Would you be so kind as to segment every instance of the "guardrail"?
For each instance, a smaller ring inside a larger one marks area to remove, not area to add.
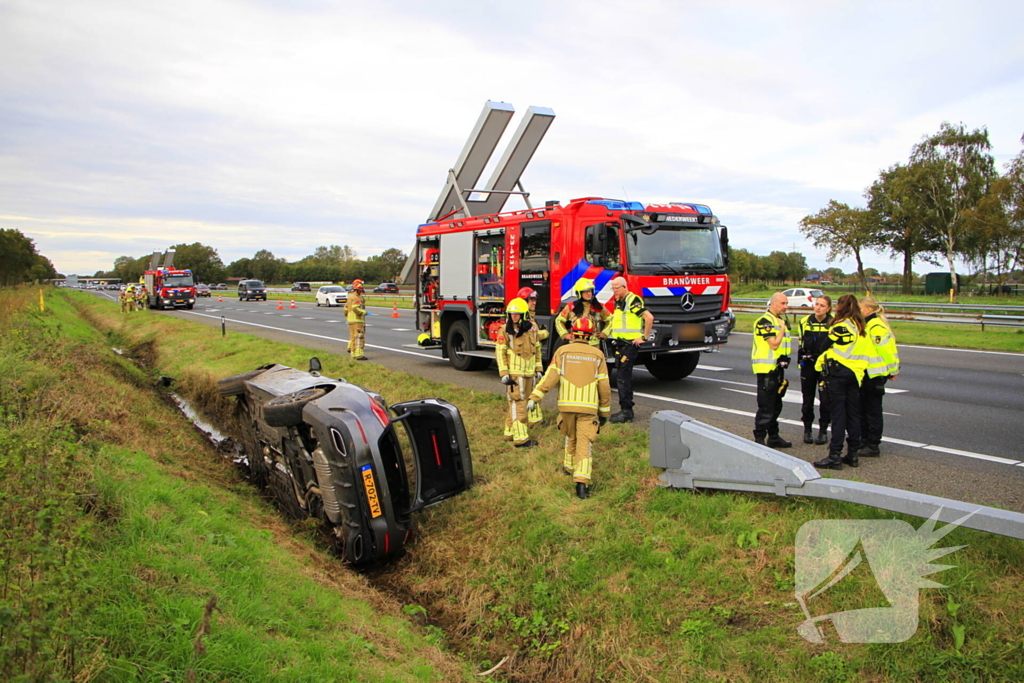
[[[1024,306],[995,306],[898,302],[880,302],[885,309],[886,318],[899,321],[947,324],[965,324],[980,325],[983,332],[987,326],[1000,327],[1024,327]],[[731,308],[734,313],[760,313],[766,309],[766,301],[762,299],[740,298],[733,298]],[[807,307],[788,307],[787,314],[797,315],[808,314],[814,309]],[[1019,315],[1010,314],[1019,312]]]

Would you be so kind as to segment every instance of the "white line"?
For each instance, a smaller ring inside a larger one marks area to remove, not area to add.
[[[733,368],[726,367],[722,367],[709,365],[699,364],[697,367],[698,370],[703,370],[715,372],[729,371]]]
[[[1020,460],[1013,460],[996,456],[985,455],[961,450],[931,445],[926,445],[924,449],[979,459],[1011,465],[1015,465],[1021,462]]]
[[[944,351],[961,352],[998,355],[1006,355],[1020,357],[1024,357],[1024,354],[1013,352],[1003,352],[982,350],[939,347],[937,347],[903,344],[899,344],[899,348],[911,348],[927,350]],[[734,335],[751,336],[751,333],[737,332],[731,332],[730,336]]]
[[[407,332],[414,331],[408,328],[391,328],[391,331],[398,331]]]
[[[687,379],[697,379],[707,381],[746,387],[756,389],[756,384],[747,383],[720,379],[711,377],[702,377],[694,375],[690,375]]]

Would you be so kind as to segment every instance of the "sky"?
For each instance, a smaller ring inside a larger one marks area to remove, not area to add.
[[[530,105],[550,107],[557,116],[521,180],[535,203],[594,195],[652,203],[683,201],[707,204],[730,230],[731,245],[757,253],[802,250],[812,267],[854,269],[853,262],[830,263],[799,233],[799,220],[835,200],[858,206],[880,171],[908,159],[913,146],[947,121],[988,130],[998,169],[1021,152],[1024,129],[1024,4],[1016,0],[885,2],[832,0],[586,1],[579,0],[330,2],[317,0],[179,0],[173,3],[144,0],[0,0],[0,227],[24,232],[61,272],[85,275],[111,268],[117,256],[138,257],[180,243],[200,242],[216,248],[225,264],[264,249],[293,262],[323,245],[348,244],[362,259],[394,246],[408,253],[487,99],[511,103],[518,112],[505,133],[509,137]],[[871,253],[864,264],[887,272],[901,269],[886,253]],[[514,197],[505,210],[526,206]],[[937,269],[918,262],[918,273]]]

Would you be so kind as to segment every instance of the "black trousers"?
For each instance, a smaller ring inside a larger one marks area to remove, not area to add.
[[[783,403],[782,398],[777,389],[769,391],[765,385],[769,374],[756,374],[757,386],[757,410],[754,423],[754,438],[761,438],[767,436],[776,436],[780,433],[778,419],[781,413]]]
[[[881,441],[883,430],[883,400],[887,376],[878,378],[864,378],[860,390],[860,397],[863,419],[862,436],[864,445],[872,445],[877,446]]]
[[[832,434],[830,444],[830,453],[842,453],[844,437],[850,449],[855,450],[861,447],[861,415],[860,390],[857,377],[854,372],[845,366],[838,364],[834,376],[829,377],[827,382],[831,405]]]
[[[622,340],[626,343],[616,342],[615,347],[615,357],[617,362],[616,383],[619,405],[622,410],[630,410],[634,407],[633,394],[633,369],[639,353],[639,348],[630,341]]]
[[[820,417],[819,425],[822,430],[827,429],[831,422],[831,409],[827,386],[819,386],[822,380],[821,373],[815,370],[813,366],[801,368],[802,419],[805,429],[811,429],[815,420],[814,402],[819,393]]]

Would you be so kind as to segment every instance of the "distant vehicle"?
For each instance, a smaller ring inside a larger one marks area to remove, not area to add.
[[[319,288],[315,297],[317,306],[326,305],[326,306],[343,305],[347,302],[347,293],[341,286],[335,285],[327,285]]]
[[[381,283],[371,291],[374,293],[399,293],[399,287],[394,283]]]
[[[834,284],[833,283],[832,281],[828,280],[822,280],[819,284],[823,286],[830,285]]]
[[[224,283],[218,283],[220,284],[216,284],[210,285],[211,289],[216,290],[227,290],[228,286]]]
[[[291,288],[291,291],[311,291],[311,287],[309,282],[294,282]]]
[[[472,460],[465,428],[458,408],[442,399],[429,398],[396,403],[389,408],[381,395],[345,381],[321,376],[319,359],[311,358],[309,372],[280,365],[266,365],[247,373],[220,379],[217,387],[222,396],[236,396],[245,453],[244,464],[253,483],[269,492],[285,513],[297,519],[318,519],[336,540],[341,556],[350,563],[363,565],[399,554],[413,533],[412,514],[463,492],[473,484]],[[400,440],[396,423],[400,422],[405,433]],[[407,444],[411,463],[402,448]]]
[[[820,289],[794,288],[783,292],[789,299],[789,307],[798,307],[813,308],[815,299],[824,295]]]
[[[267,297],[265,285],[260,280],[241,280],[238,286],[238,296],[240,301],[247,300],[261,300],[266,301]]]
[[[211,297],[211,287],[206,284],[197,284],[195,287],[196,293],[196,297]]]

